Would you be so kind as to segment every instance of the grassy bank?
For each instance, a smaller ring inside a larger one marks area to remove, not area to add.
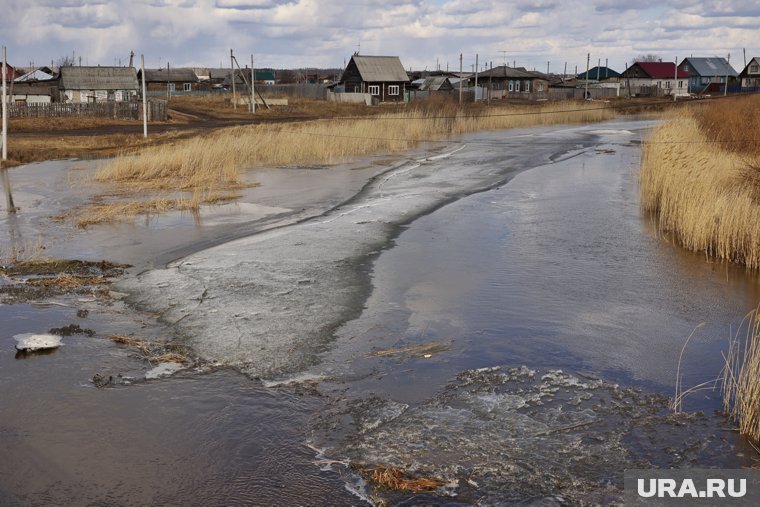
[[[672,234],[686,249],[704,253],[709,257],[734,261],[753,269],[760,268],[760,145],[754,140],[760,127],[760,95],[696,105],[670,114],[664,124],[653,132],[644,149],[640,179],[641,203],[643,209],[657,214],[660,230]]]
[[[269,124],[229,128],[202,138],[146,150],[138,156],[118,156],[95,176],[100,181],[111,181],[144,189],[211,190],[233,188],[241,184],[242,169],[250,167],[333,163],[373,153],[391,153],[410,149],[422,142],[439,140],[469,132],[565,123],[579,123],[599,121],[615,117],[612,108],[602,108],[599,103],[557,103],[540,106],[479,108],[463,110],[452,103],[431,101],[411,109],[370,117],[350,117],[294,123]]]
[[[724,356],[725,362],[723,381],[724,411],[738,423],[740,433],[747,437],[760,453],[760,436],[760,313],[756,310],[748,314],[729,343],[728,353]]]

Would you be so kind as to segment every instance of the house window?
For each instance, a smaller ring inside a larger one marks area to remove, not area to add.
[[[678,88],[683,88],[683,81],[678,81]]]
[[[656,88],[661,88],[662,86],[662,82],[660,81],[658,81],[656,85],[658,87]]]
[[[544,91],[543,87],[543,83],[538,83],[536,86],[536,91],[538,92],[542,92]]]
[[[665,88],[668,89],[672,86],[671,85],[670,81],[666,81],[665,84]]]
[[[518,80],[519,81],[515,81],[515,92],[520,92],[520,81]]]
[[[760,65],[756,64],[751,64],[750,67],[749,72],[754,74],[760,72]]]
[[[514,90],[514,83],[513,81],[509,81],[508,90],[509,92],[513,92]]]
[[[175,92],[175,83],[168,83],[168,88],[169,92]]]
[[[388,87],[388,95],[399,95],[400,88],[399,85],[392,85]]]
[[[530,81],[526,80],[524,83],[524,91],[526,92],[530,92]]]
[[[192,91],[192,87],[191,83],[184,83],[183,86],[183,91],[186,92],[190,92]]]
[[[379,85],[372,85],[368,86],[368,93],[375,96],[379,95],[380,91],[380,89]]]
[[[685,65],[684,64],[683,69],[685,72],[689,72],[689,65]]]

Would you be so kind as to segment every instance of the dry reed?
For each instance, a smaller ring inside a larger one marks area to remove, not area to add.
[[[672,233],[685,248],[717,258],[744,264],[751,268],[760,268],[760,179],[752,167],[758,165],[760,157],[754,153],[755,147],[744,149],[735,136],[730,143],[726,132],[716,134],[705,123],[706,111],[687,109],[671,115],[666,123],[654,130],[644,148],[640,181],[641,205],[644,210],[657,213],[660,230]],[[757,109],[754,115],[760,114],[760,102],[755,102]],[[709,106],[721,108],[723,104]]]
[[[757,447],[760,442],[760,314],[758,308],[747,315],[737,331],[729,341],[729,350],[724,356],[725,364],[723,372],[723,402],[725,412],[738,423],[740,433],[748,438]]]
[[[388,488],[394,490],[410,491],[414,493],[420,493],[433,492],[437,488],[443,486],[446,482],[433,478],[410,478],[404,470],[392,467],[379,467],[373,469],[370,477],[373,482],[379,486]]]
[[[96,180],[141,185],[145,188],[202,189],[226,189],[241,186],[242,168],[251,167],[327,163],[333,163],[373,153],[403,151],[414,147],[420,143],[476,131],[565,123],[579,123],[599,121],[614,117],[614,110],[595,103],[579,103],[572,102],[536,106],[514,107],[497,107],[467,112],[453,106],[433,107],[434,111],[417,108],[397,113],[364,117],[337,118],[296,123],[258,125],[228,128],[210,136],[147,149],[138,156],[124,156],[116,158],[97,173]]]

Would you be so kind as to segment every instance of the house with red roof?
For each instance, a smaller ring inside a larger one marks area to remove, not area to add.
[[[682,69],[677,68],[675,62],[663,62],[635,62],[622,73],[621,78],[624,87],[630,89],[632,95],[671,96],[683,96],[688,95],[688,86],[689,74]]]

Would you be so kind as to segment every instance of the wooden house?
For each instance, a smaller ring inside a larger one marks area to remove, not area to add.
[[[424,79],[422,83],[418,86],[420,91],[427,91],[431,93],[447,94],[454,91],[454,87],[450,80],[447,76],[431,76]]]
[[[662,96],[675,94],[679,96],[688,94],[688,75],[683,69],[677,69],[675,62],[635,62],[621,74],[621,81],[633,94]]]
[[[743,91],[746,90],[760,91],[760,57],[753,57],[739,75],[740,83]]]
[[[123,101],[130,100],[136,96],[139,90],[136,70],[132,67],[83,67],[68,66],[60,68],[59,89],[61,100],[72,102],[90,102]]]
[[[350,93],[362,93],[371,95],[381,102],[401,102],[405,100],[405,92],[410,80],[399,58],[395,56],[377,56],[353,55],[343,72],[339,84],[343,85],[345,92]]]
[[[154,69],[145,69],[145,77],[146,87],[149,95],[155,95],[161,92],[165,93],[169,92],[172,95],[179,95],[199,91],[203,88],[198,77],[192,69],[188,68],[170,68],[168,69],[164,68]],[[141,71],[137,71],[138,80],[141,83],[142,76]]]
[[[712,57],[708,58],[700,57],[690,57],[684,59],[679,65],[679,69],[685,72],[688,76],[688,89],[689,93],[695,93],[716,92],[727,83],[729,86],[737,84],[738,74],[724,57]]]
[[[616,81],[620,78],[621,74],[606,66],[595,66],[587,72],[580,73],[576,77],[577,82],[581,82],[585,83],[588,79],[589,82],[601,82],[611,80]]]
[[[511,94],[522,93],[531,93],[544,92],[548,91],[549,85],[549,77],[536,72],[530,72],[523,68],[519,68],[504,66],[499,66],[479,73],[478,76],[479,84],[491,88],[491,97],[505,97]]]

